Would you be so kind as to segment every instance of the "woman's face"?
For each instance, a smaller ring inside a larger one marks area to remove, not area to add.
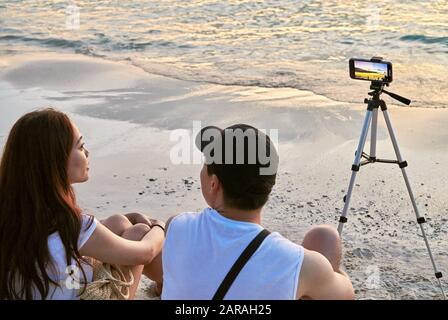
[[[88,179],[89,164],[88,157],[89,153],[84,144],[83,139],[76,125],[72,123],[74,135],[73,147],[70,154],[68,166],[68,174],[69,182],[70,184],[86,182]]]

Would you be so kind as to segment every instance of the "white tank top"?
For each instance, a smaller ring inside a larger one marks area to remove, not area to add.
[[[48,238],[48,248],[55,270],[52,268],[47,268],[47,273],[52,280],[60,284],[60,286],[55,286],[54,284],[50,284],[50,291],[46,299],[51,300],[79,300],[78,291],[83,285],[78,282],[85,282],[81,271],[77,268],[74,260],[72,260],[72,266],[67,266],[66,259],[65,248],[61,239],[58,233],[53,233]],[[82,214],[80,234],[78,240],[78,251],[86,243],[95,230],[98,223],[98,221],[95,217],[89,226],[90,216]],[[86,275],[87,282],[91,282],[93,277],[93,271],[91,266],[84,263],[82,263],[83,268]],[[35,289],[33,299],[41,300],[40,293]]]
[[[163,277],[164,281],[162,299],[173,300],[191,299],[196,300],[207,300],[211,299],[238,257],[263,228],[255,223],[237,221],[226,218],[213,209],[208,208],[200,213],[184,213],[175,217],[171,222],[169,226],[162,254],[163,266]],[[303,247],[292,242],[283,237],[278,232],[273,232],[266,238],[241,271],[226,294],[225,299],[230,300],[283,300],[296,299],[299,276],[304,254]]]

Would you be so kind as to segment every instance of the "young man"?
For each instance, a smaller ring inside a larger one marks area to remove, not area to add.
[[[243,266],[240,264],[239,273],[231,280],[227,279],[219,295],[217,291],[231,268],[255,237],[264,229],[261,225],[261,212],[275,183],[278,161],[278,156],[274,146],[267,135],[248,125],[234,125],[224,130],[214,127],[203,128],[196,139],[196,144],[205,156],[205,163],[200,174],[202,193],[209,207],[199,213],[187,212],[171,218],[167,224],[166,239],[162,253],[163,267],[163,284],[162,299],[211,299],[218,296],[225,299],[273,300],[278,299],[354,299],[354,293],[352,285],[347,275],[340,269],[341,247],[339,235],[334,228],[327,226],[317,226],[307,233],[302,245],[298,245],[286,239],[276,232],[268,234]]]

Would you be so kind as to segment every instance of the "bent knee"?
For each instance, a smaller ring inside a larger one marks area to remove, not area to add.
[[[331,243],[339,245],[340,241],[341,241],[340,236],[337,230],[337,229],[330,225],[316,225],[318,226],[313,226],[306,234],[304,240],[304,242],[316,242],[314,241],[322,242]]]
[[[121,224],[130,223],[130,222],[126,216],[120,214],[116,214],[114,215],[113,215],[104,220],[105,223],[118,224],[116,225]]]
[[[320,225],[314,226],[312,227],[309,232],[319,234],[327,235],[339,238],[339,234],[337,230],[334,226],[323,224],[324,225]]]
[[[138,241],[139,241],[149,232],[151,228],[146,224],[140,223],[138,223],[127,229],[123,235],[123,238],[125,238],[129,240]]]
[[[334,270],[339,270],[342,255],[341,248],[341,240],[338,231],[334,227],[327,225],[319,225],[311,228],[306,234],[302,244],[304,248],[311,250],[319,252],[327,258],[331,264]]]
[[[137,223],[131,228],[134,229],[134,232],[141,233],[145,234],[149,232],[151,228],[147,224],[141,223]]]
[[[102,223],[104,225],[109,229],[115,233],[119,235],[120,235],[128,228],[132,226],[132,224],[126,216],[120,214],[116,214],[116,215],[111,216],[104,220]]]

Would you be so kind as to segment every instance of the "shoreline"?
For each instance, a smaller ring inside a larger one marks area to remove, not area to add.
[[[185,211],[201,210],[206,206],[200,191],[199,164],[173,166],[168,155],[175,142],[170,141],[170,133],[176,129],[192,131],[192,120],[201,120],[202,125],[214,124],[222,127],[235,123],[245,122],[264,129],[278,128],[280,164],[277,184],[263,213],[263,224],[299,244],[310,225],[325,223],[335,225],[343,206],[342,197],[348,185],[351,167],[365,112],[365,105],[342,103],[303,90],[213,85],[176,80],[150,74],[130,65],[77,55],[51,54],[2,59],[0,73],[0,95],[3,103],[0,107],[0,145],[4,143],[10,127],[20,115],[38,106],[52,105],[69,114],[83,133],[92,156],[91,181],[75,187],[81,206],[100,218],[119,212],[141,211],[160,219]],[[343,263],[357,290],[357,299],[436,299],[441,295],[434,285],[433,273],[422,238],[418,236],[418,226],[399,169],[394,166],[375,164],[364,168],[358,176],[349,214],[349,222],[344,228],[343,240],[344,254]],[[408,173],[421,215],[431,218],[426,225],[435,260],[441,270],[447,272],[448,260],[448,198],[445,193],[448,182],[448,144],[448,109],[401,108],[390,105],[389,111],[403,157],[409,162]],[[393,158],[394,154],[383,121],[380,115],[377,153],[380,158]],[[151,298],[145,293],[151,285],[145,280],[139,289],[138,298]],[[369,277],[379,270],[380,281],[377,287],[369,285]]]

